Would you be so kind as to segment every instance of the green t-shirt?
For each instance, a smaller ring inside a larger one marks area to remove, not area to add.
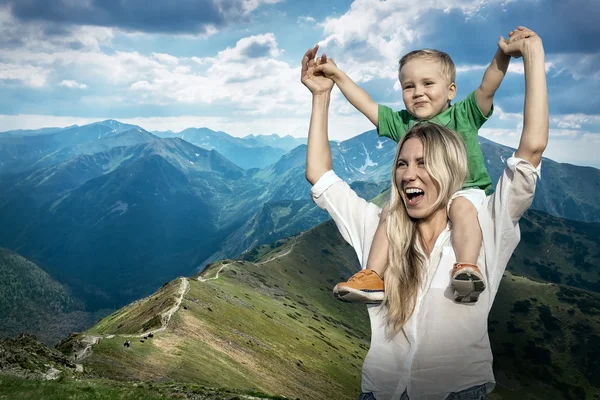
[[[456,103],[443,112],[434,117],[429,121],[449,128],[459,133],[464,138],[468,161],[468,176],[463,188],[478,188],[484,190],[487,195],[491,194],[492,184],[491,179],[487,172],[482,152],[478,142],[478,130],[493,113],[493,105],[488,116],[484,116],[477,104],[474,91],[467,98]],[[398,142],[409,129],[416,123],[420,121],[404,110],[397,112],[383,105],[378,106],[378,135],[388,137]]]

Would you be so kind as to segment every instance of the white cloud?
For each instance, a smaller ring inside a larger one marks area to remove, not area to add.
[[[315,18],[312,17],[308,15],[309,16],[302,16],[298,17],[297,22],[300,23],[314,23],[316,22]]]
[[[457,64],[456,69],[457,74],[460,73],[475,71],[482,71],[486,69],[488,65],[458,65]]]
[[[239,40],[234,47],[230,47],[218,53],[217,58],[220,62],[237,61],[243,61],[255,58],[262,58],[277,57],[281,52],[277,45],[277,41],[273,33],[266,33],[266,34],[247,37]]]
[[[564,72],[570,75],[576,80],[587,79],[600,80],[600,68],[597,67],[600,63],[600,53],[592,54],[574,53],[564,54],[555,54],[550,56],[558,75],[559,74]]]
[[[502,121],[522,121],[523,115],[522,113],[512,113],[504,112],[502,108],[498,105],[494,105],[493,117],[491,118],[497,118]]]
[[[596,128],[600,131],[600,115],[589,115],[578,113],[580,114],[552,115],[550,117],[550,125],[556,127],[560,129],[567,129]]]
[[[61,81],[60,85],[63,86],[70,88],[86,89],[87,87],[87,85],[82,83],[78,83],[77,81],[73,80],[65,80]]]
[[[524,75],[524,65],[522,61],[522,59],[512,59],[507,72],[509,73],[513,73],[521,75]],[[545,61],[545,70],[548,74],[549,70],[554,67],[554,63],[552,62],[547,61],[546,63]]]
[[[19,65],[10,63],[0,63],[0,84],[3,81],[19,81],[28,86],[38,88],[45,86],[50,71],[44,68],[35,66],[28,64],[23,64]]]
[[[180,62],[178,58],[168,54],[160,53],[152,53],[153,57],[161,63],[164,64],[172,65],[176,65]]]

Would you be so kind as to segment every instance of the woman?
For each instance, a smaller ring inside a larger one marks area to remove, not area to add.
[[[530,31],[526,38],[502,44],[504,53],[523,58],[526,87],[523,127],[520,143],[515,155],[508,159],[506,168],[498,183],[494,194],[488,197],[479,211],[478,216],[484,239],[478,262],[486,276],[489,287],[471,307],[453,302],[449,281],[452,266],[456,261],[450,240],[447,209],[453,191],[460,187],[466,171],[464,151],[455,134],[439,127],[427,125],[417,126],[400,142],[393,168],[392,195],[387,230],[390,243],[390,268],[398,288],[395,292],[397,306],[388,306],[391,302],[368,306],[372,332],[370,349],[363,364],[361,399],[462,399],[485,399],[486,393],[493,389],[492,355],[487,332],[487,318],[506,265],[520,238],[518,220],[531,204],[539,174],[542,155],[548,141],[548,106],[544,64],[544,52],[541,39]],[[302,62],[302,82],[313,94],[307,153],[306,179],[312,184],[311,196],[318,205],[329,212],[342,235],[353,246],[364,269],[381,210],[376,206],[360,198],[333,172],[327,133],[328,108],[333,81],[313,73],[314,66],[327,59],[312,60],[315,55],[309,49]],[[423,190],[424,195],[414,196],[414,188]]]

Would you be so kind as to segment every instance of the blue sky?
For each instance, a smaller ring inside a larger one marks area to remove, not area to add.
[[[417,2],[410,0],[303,1],[279,0],[27,0],[0,0],[0,131],[80,124],[111,118],[139,125],[146,129],[179,131],[189,127],[206,127],[240,137],[251,133],[307,136],[310,96],[299,80],[299,64],[305,50],[316,43],[377,101],[398,109],[403,108],[396,75],[397,60],[408,51],[426,46],[448,51],[458,66],[458,100],[476,88],[495,51],[498,38],[520,24],[537,31],[545,44],[551,115],[551,136],[546,155],[558,161],[600,167],[600,5],[597,0],[442,0]],[[496,97],[494,115],[479,133],[495,141],[517,147],[521,124],[524,89],[521,60],[514,60]],[[330,137],[340,141],[373,128],[367,120],[353,109],[336,89],[332,102]]]

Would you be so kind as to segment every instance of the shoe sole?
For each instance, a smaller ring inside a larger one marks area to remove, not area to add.
[[[463,272],[454,277],[451,283],[451,285],[454,291],[454,298],[456,302],[465,303],[474,303],[478,301],[479,295],[486,289],[485,283],[476,275],[469,272]]]
[[[384,291],[366,291],[349,288],[345,288],[341,289],[334,288],[333,295],[334,293],[334,297],[341,301],[350,303],[367,304],[378,304],[382,302],[384,297]]]

